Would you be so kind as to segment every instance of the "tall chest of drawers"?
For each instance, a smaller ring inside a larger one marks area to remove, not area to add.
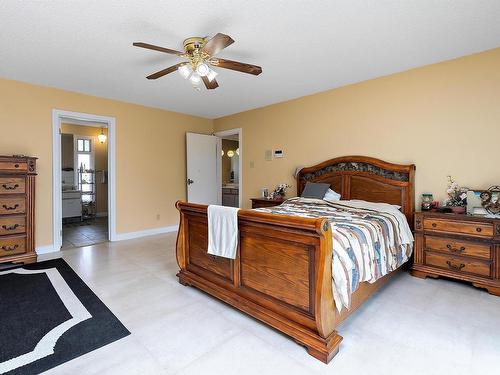
[[[36,162],[36,158],[32,157],[0,156],[0,263],[12,262],[17,263],[30,263],[36,261],[36,256],[34,242],[35,227],[34,220]]]
[[[415,213],[415,243],[414,262],[410,271],[413,276],[422,277],[436,277],[443,276],[470,282],[476,287],[486,289],[489,293],[500,296],[500,219],[493,219],[473,216],[452,214],[443,214],[427,212]]]

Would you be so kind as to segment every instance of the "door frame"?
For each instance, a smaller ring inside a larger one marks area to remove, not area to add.
[[[239,185],[239,207],[242,208],[243,198],[242,192],[243,180],[243,162],[242,164],[243,156],[243,145],[242,128],[235,128],[217,132],[215,132],[214,135],[219,138],[220,142],[225,137],[238,134],[239,159],[239,177],[238,181]],[[222,176],[221,165],[222,156],[219,149],[218,156],[218,161],[217,166],[218,172],[218,176]],[[219,188],[220,202],[222,202],[222,181]],[[221,180],[221,177],[218,179]]]
[[[54,109],[52,111],[52,124],[53,178],[53,244],[55,251],[59,251],[62,246],[62,193],[61,170],[61,137],[60,128],[63,120],[76,125],[100,127],[107,127],[108,157],[108,241],[117,241],[116,228],[116,145],[115,141],[116,133],[116,119],[112,117]]]

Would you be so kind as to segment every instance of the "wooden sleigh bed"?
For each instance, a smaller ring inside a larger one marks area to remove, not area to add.
[[[297,217],[264,213],[252,210],[240,210],[238,214],[239,242],[236,259],[232,260],[207,254],[208,235],[207,224],[207,206],[178,201],[176,205],[180,213],[180,225],[177,241],[177,261],[180,268],[178,275],[180,284],[195,286],[293,338],[298,343],[306,347],[309,354],[327,364],[338,351],[342,338],[336,331],[337,326],[397,272],[393,272],[373,283],[362,283],[352,296],[351,308],[337,311],[332,292],[332,262],[331,229],[326,219]],[[359,156],[348,156],[329,160],[315,166],[301,169],[297,177],[297,195],[301,194],[306,182],[329,182],[333,190],[341,193],[343,199],[356,199],[400,205],[412,228],[414,209],[414,165],[396,165],[372,158]]]

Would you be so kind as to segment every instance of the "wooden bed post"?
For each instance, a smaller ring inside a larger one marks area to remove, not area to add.
[[[318,260],[315,264],[318,268],[316,272],[316,284],[319,286],[314,290],[316,294],[314,299],[317,302],[315,306],[315,318],[319,336],[324,339],[323,346],[319,348],[315,346],[306,346],[308,353],[323,362],[328,363],[338,352],[342,338],[335,330],[335,317],[333,313],[335,306],[333,298],[332,281],[333,283],[332,272],[332,243],[331,228],[327,220],[323,220],[319,224],[317,231],[323,238],[320,249]]]

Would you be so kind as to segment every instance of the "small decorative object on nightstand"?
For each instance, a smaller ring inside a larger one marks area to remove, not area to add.
[[[430,193],[426,193],[422,194],[422,200],[421,207],[422,211],[430,211],[432,207],[433,201],[433,195]]]
[[[450,208],[453,213],[461,214],[465,213],[466,209],[467,201],[467,194],[468,188],[461,187],[453,180],[451,176],[448,176],[448,183],[447,192],[448,198],[446,201],[446,206]]]
[[[274,198],[284,198],[286,194],[286,191],[292,186],[286,183],[282,183],[282,184],[277,185],[274,191],[272,192],[271,197]]]
[[[280,198],[269,199],[265,198],[253,198],[251,199],[252,203],[252,209],[259,208],[271,207],[276,206],[282,204],[285,200],[286,199],[280,197]]]
[[[487,289],[490,294],[500,296],[500,219],[482,217],[459,214],[448,214],[428,212],[420,212],[415,214],[415,240],[414,263],[410,271],[413,276],[424,278],[443,276],[470,282],[476,287]]]
[[[491,186],[488,190],[481,192],[480,197],[482,202],[481,203],[483,207],[489,214],[496,215],[500,215],[500,198],[499,200],[500,192],[500,186]]]

